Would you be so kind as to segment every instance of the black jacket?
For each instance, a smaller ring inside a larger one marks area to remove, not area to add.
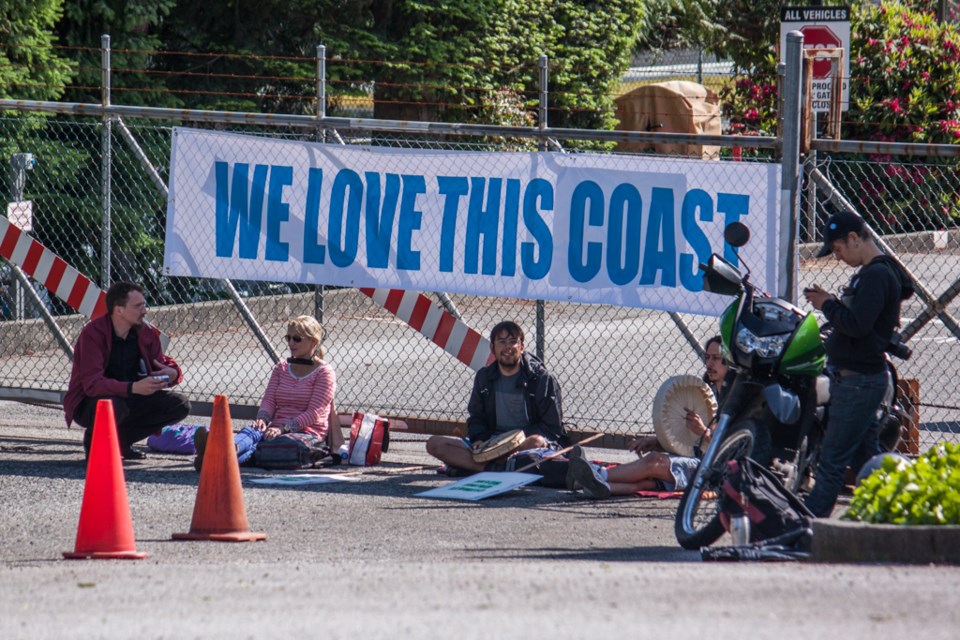
[[[882,373],[885,369],[885,351],[896,328],[900,323],[900,302],[910,297],[915,290],[909,276],[897,263],[884,255],[874,259],[854,275],[849,286],[845,288],[840,301],[830,298],[824,302],[822,310],[832,329],[825,346],[830,366],[839,369],[846,369],[865,374]]]
[[[538,358],[525,352],[521,355],[520,370],[516,377],[518,386],[524,388],[527,413],[531,424],[525,431],[526,436],[541,435],[550,441],[565,444],[566,433],[562,423],[561,392],[559,383],[547,370]],[[467,430],[470,443],[485,441],[498,432],[496,423],[495,382],[501,375],[497,363],[493,362],[478,371],[475,377],[468,408]]]

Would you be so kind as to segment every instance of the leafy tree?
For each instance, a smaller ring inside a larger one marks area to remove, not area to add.
[[[207,3],[178,2],[163,25],[162,33],[167,53],[159,62],[168,75],[166,84],[191,108],[298,113],[313,113],[315,108],[316,46],[325,43],[329,55],[350,60],[362,59],[367,53],[376,54],[379,41],[369,32],[375,10],[386,11],[393,2],[371,2],[367,0],[263,0],[259,2],[240,2],[236,0],[221,0]],[[329,62],[327,66],[327,77],[337,93],[358,92],[348,83],[364,79],[364,64]]]
[[[159,26],[178,0],[63,0],[63,18],[58,25],[59,38],[69,48],[69,53],[79,65],[76,85],[67,92],[67,99],[71,101],[99,103],[101,98],[101,35],[111,35],[111,73],[112,101],[119,104],[162,106],[178,106],[177,100],[164,91],[164,79],[156,74],[156,59],[153,52],[161,48],[162,42],[159,36]]]
[[[854,80],[851,93],[851,110],[848,115],[845,136],[857,139],[872,139],[954,144],[960,141],[960,37],[960,30],[949,24],[937,24],[933,11],[914,11],[904,3],[885,2],[878,6],[863,6],[853,13],[851,72]]]
[[[382,37],[380,51],[390,63],[382,72],[383,80],[376,85],[379,114],[409,115],[410,110],[420,110],[420,119],[469,120],[510,124],[530,124],[538,105],[539,79],[537,60],[544,53],[550,60],[550,126],[610,128],[613,124],[611,97],[633,49],[645,5],[641,0],[612,0],[604,2],[489,0],[426,3],[409,0],[398,0],[392,4],[389,23],[375,20],[374,32]]]
[[[55,41],[54,27],[62,14],[62,0],[6,0],[0,3],[0,94],[5,98],[41,100],[58,100],[74,72],[70,61],[52,48]],[[63,192],[76,157],[69,145],[49,138],[46,133],[49,117],[39,114],[22,114],[16,117],[0,117],[0,156],[2,183],[7,184],[9,160],[12,153],[31,152],[39,163],[28,173],[23,198],[34,201],[34,233],[48,245],[56,233],[49,224],[52,220],[50,212],[56,210],[57,204],[47,197],[57,193],[47,188],[47,178],[54,176],[62,197],[69,197]],[[8,183],[5,193],[11,200],[14,196],[12,185]]]
[[[45,100],[57,100],[63,93],[63,87],[70,79],[72,72],[70,62],[52,48],[55,39],[53,30],[62,13],[62,0],[6,0],[0,3],[0,93],[6,98]]]
[[[727,33],[723,25],[717,22],[716,9],[718,4],[717,0],[647,0],[646,10],[642,19],[636,47],[636,51],[663,50],[688,46],[701,46],[708,47],[712,50],[719,50],[726,38]]]

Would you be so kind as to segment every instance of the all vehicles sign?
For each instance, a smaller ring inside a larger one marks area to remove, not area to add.
[[[804,36],[804,49],[831,48],[843,47],[843,81],[842,110],[847,110],[849,105],[849,84],[850,32],[849,7],[785,7],[781,13],[780,48],[782,62],[785,56],[787,32],[800,31]],[[831,60],[816,60],[813,67],[813,110],[819,112],[828,112],[831,89]]]

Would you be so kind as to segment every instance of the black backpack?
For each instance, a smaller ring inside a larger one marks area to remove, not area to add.
[[[263,440],[257,446],[249,462],[250,466],[268,469],[304,469],[319,466],[329,466],[340,463],[340,456],[336,452],[332,452],[327,444],[321,441],[313,434],[306,432],[294,432],[280,435],[271,440]]]
[[[750,522],[750,542],[756,542],[777,539],[797,531],[810,529],[814,516],[798,497],[787,489],[774,474],[750,458],[730,460],[720,496],[720,520],[729,532],[731,518],[745,514]]]

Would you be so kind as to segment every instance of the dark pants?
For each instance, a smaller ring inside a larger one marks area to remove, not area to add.
[[[875,417],[890,383],[889,375],[885,372],[880,374],[837,377],[831,382],[829,416],[819,461],[815,476],[815,486],[804,503],[818,517],[830,516],[839,493],[843,487],[845,469],[849,464],[856,472],[861,464],[879,451],[879,424]]]
[[[74,419],[79,425],[85,428],[84,441],[85,450],[89,452],[95,420],[96,405],[99,399],[108,399],[112,401],[120,450],[125,451],[134,443],[144,439],[168,425],[181,421],[190,413],[190,401],[180,394],[170,391],[158,391],[148,396],[134,395],[127,397],[93,398],[85,398],[79,406]]]

